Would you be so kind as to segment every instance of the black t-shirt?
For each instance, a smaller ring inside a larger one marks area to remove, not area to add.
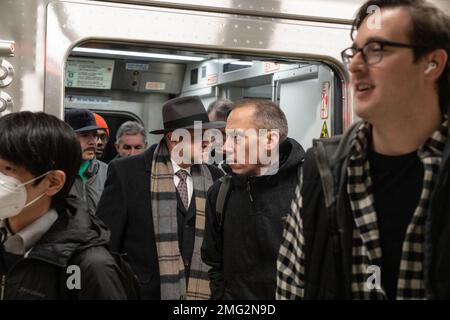
[[[389,299],[395,299],[397,290],[397,283],[403,242],[406,234],[407,228],[411,221],[415,210],[419,202],[423,181],[424,170],[423,165],[416,152],[400,156],[387,156],[370,151],[368,156],[372,181],[375,211],[376,209],[379,230],[382,254],[381,277],[381,282]]]

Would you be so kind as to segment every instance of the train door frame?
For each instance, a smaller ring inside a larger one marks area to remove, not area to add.
[[[172,48],[183,50],[195,50],[257,56],[278,59],[292,59],[317,61],[330,65],[342,81],[342,88],[347,86],[348,77],[344,67],[340,60],[340,49],[349,44],[349,26],[336,23],[315,22],[221,14],[213,12],[193,11],[167,8],[92,1],[73,0],[52,2],[47,6],[46,46],[45,57],[46,63],[44,97],[45,112],[62,117],[64,98],[64,71],[67,58],[73,48],[87,41],[96,41],[132,43],[140,43],[150,46]],[[352,112],[346,95],[343,95],[343,111],[346,115],[344,124],[344,128],[348,127],[352,120]],[[127,21],[128,25],[121,27],[116,21]]]

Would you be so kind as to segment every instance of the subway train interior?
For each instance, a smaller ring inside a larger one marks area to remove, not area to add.
[[[243,307],[270,312],[276,305],[279,319],[281,309],[270,299],[450,299],[450,179],[450,147],[448,118],[442,113],[449,101],[449,38],[450,17],[421,3],[378,3],[365,15],[367,0],[0,0],[0,300],[17,299],[141,299],[174,300],[165,314],[195,316],[200,304],[182,314],[183,300],[238,300],[204,308],[203,316],[223,309],[231,315],[242,314]],[[206,109],[217,100],[263,99],[230,113],[226,139],[218,135],[224,123],[208,123],[198,98]],[[130,119],[143,125],[148,144],[141,142],[142,128],[127,135],[140,143],[121,143],[136,154],[122,153],[115,139],[121,125]],[[88,109],[104,117],[110,130],[108,140],[90,111],[72,109]],[[450,0],[427,0],[450,15]],[[206,133],[203,141],[199,142],[200,131],[192,129],[194,120],[201,120]],[[376,31],[368,24],[377,13],[381,26]],[[278,107],[286,114],[289,139],[285,139],[285,119]],[[152,313],[164,304],[156,302]],[[359,31],[355,42],[350,35]],[[101,144],[107,141],[103,154]]]
[[[182,1],[170,0],[98,1],[76,0],[0,0],[0,12],[7,13],[0,20],[0,115],[23,110],[41,110],[62,117],[65,108],[88,108],[104,116],[109,125],[112,137],[106,150],[106,161],[114,156],[114,135],[120,124],[129,119],[139,121],[149,131],[162,126],[161,107],[165,101],[178,96],[199,95],[205,107],[217,98],[227,98],[233,101],[249,98],[269,99],[277,103],[287,115],[290,136],[296,139],[306,148],[311,147],[312,139],[342,133],[354,120],[350,90],[347,85],[348,75],[340,59],[340,51],[351,43],[350,36],[351,20],[362,0],[335,1],[331,0],[222,0],[214,1],[198,0]],[[450,3],[445,0],[433,2],[448,11]],[[160,137],[148,134],[149,144],[157,143]]]

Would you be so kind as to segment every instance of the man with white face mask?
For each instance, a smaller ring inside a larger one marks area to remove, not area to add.
[[[46,176],[49,172],[47,172],[41,175],[23,183],[18,179],[4,174],[0,171],[0,199],[3,201],[0,205],[0,219],[6,219],[14,216],[21,211],[27,207],[33,204],[42,198],[46,194],[43,193],[27,203],[27,194],[26,185],[34,182]]]
[[[84,205],[76,198],[67,196],[80,165],[81,159],[80,146],[72,129],[62,121],[53,116],[42,113],[21,112],[7,115],[0,118],[0,285],[0,299],[126,299],[130,293],[124,289],[131,285],[123,281],[122,269],[117,266],[116,259],[107,249],[109,241],[109,233],[102,223],[95,217],[88,214]]]

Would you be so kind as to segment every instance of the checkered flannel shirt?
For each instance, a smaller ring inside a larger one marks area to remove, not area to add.
[[[353,139],[347,171],[348,178],[347,189],[355,223],[352,248],[353,257],[352,268],[352,298],[357,299],[386,299],[386,295],[382,287],[368,286],[368,279],[372,274],[368,266],[381,266],[382,253],[373,196],[370,192],[371,188],[371,183],[369,163],[367,156],[368,144],[371,132],[371,126],[367,123],[362,123]],[[448,120],[446,119],[418,151],[418,155],[424,166],[424,182],[418,205],[408,226],[402,248],[401,258],[397,288],[397,299],[425,299],[425,294],[423,262],[424,258],[424,229],[430,194],[433,189],[448,134]],[[295,191],[295,197],[291,205],[291,211],[287,219],[277,263],[277,299],[301,299],[304,295],[305,265],[304,249],[305,245],[300,214],[302,207],[301,180]]]

